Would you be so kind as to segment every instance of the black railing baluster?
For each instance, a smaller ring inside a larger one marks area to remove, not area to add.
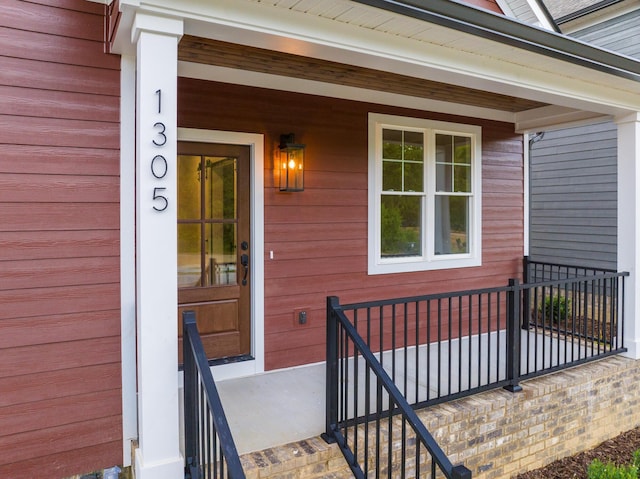
[[[509,279],[508,302],[507,333],[507,379],[509,383],[505,388],[512,392],[522,391],[522,387],[517,383],[520,376],[520,352],[521,348],[520,335],[520,294],[519,281],[516,279]]]
[[[626,350],[622,347],[624,278],[629,274],[534,263],[529,260],[527,275],[532,282],[520,284],[518,280],[511,280],[508,286],[343,305],[335,298],[327,303],[327,380],[335,380],[334,386],[328,383],[327,415],[331,417],[331,402],[334,397],[338,411],[334,421],[327,419],[327,435],[337,440],[356,478],[373,477],[390,477],[394,474],[408,474],[413,462],[407,455],[424,447],[431,458],[432,475],[439,470],[448,478],[466,477],[464,470],[457,476],[429,434],[412,422],[413,408],[439,403],[497,387],[519,390],[519,381]],[[428,471],[428,464],[417,458],[412,471]],[[406,369],[414,364],[416,385],[410,383],[414,378]],[[333,363],[339,363],[339,373],[330,373]],[[418,434],[414,447],[410,429]],[[415,361],[411,360],[410,347],[415,348]],[[454,384],[452,376],[457,370],[458,381]],[[339,331],[331,340],[332,329]],[[367,325],[361,324],[364,315]]]
[[[183,325],[184,424],[185,428],[185,477],[192,479],[244,479],[245,477],[240,461],[209,366],[197,328],[194,311],[183,311]]]

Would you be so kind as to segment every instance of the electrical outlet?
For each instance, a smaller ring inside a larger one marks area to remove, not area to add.
[[[295,309],[294,310],[294,324],[297,325],[307,325],[309,322],[309,308],[297,308]]]

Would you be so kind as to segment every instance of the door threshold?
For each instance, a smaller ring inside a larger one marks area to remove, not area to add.
[[[255,359],[252,355],[238,355],[240,356],[235,356],[216,359],[210,359],[208,362],[209,366],[216,366],[237,363],[247,361],[251,361]]]

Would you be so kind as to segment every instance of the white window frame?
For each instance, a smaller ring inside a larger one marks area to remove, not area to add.
[[[368,275],[436,270],[480,266],[482,262],[482,207],[481,203],[482,193],[482,154],[481,140],[482,130],[480,126],[373,113],[369,113],[368,124],[369,177],[368,258]],[[425,140],[425,206],[422,218],[423,227],[421,256],[414,256],[383,258],[381,254],[381,205],[382,183],[382,132],[383,128],[423,131]],[[464,254],[435,255],[434,251],[435,207],[435,134],[446,134],[471,137],[471,185],[469,229],[469,252]]]

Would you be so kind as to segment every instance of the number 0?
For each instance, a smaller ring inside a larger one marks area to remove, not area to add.
[[[151,162],[151,171],[154,177],[158,179],[163,179],[166,175],[168,170],[168,166],[167,161],[162,155],[156,155]]]

